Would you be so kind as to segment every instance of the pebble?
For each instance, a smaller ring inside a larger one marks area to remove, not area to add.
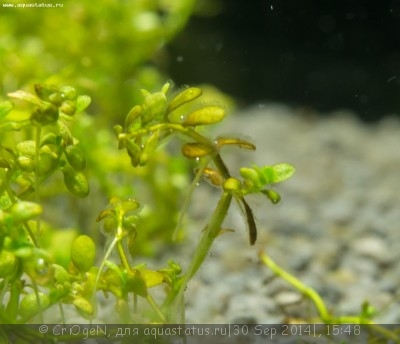
[[[199,280],[206,279],[213,290],[226,289],[223,300],[225,307],[215,315],[205,309],[215,309],[216,297],[201,297],[200,289],[192,293],[189,308],[204,310],[196,313],[196,320],[203,322],[212,322],[214,318],[221,322],[242,321],[276,321],[292,314],[283,314],[279,305],[289,304],[302,298],[300,293],[261,264],[255,264],[258,250],[263,249],[281,266],[305,283],[321,293],[329,309],[334,309],[336,315],[351,315],[358,314],[364,301],[369,300],[375,306],[380,307],[392,297],[395,306],[384,308],[377,318],[389,323],[400,321],[400,307],[394,295],[400,282],[400,271],[395,263],[400,257],[398,248],[400,215],[398,204],[400,189],[400,117],[387,118],[376,124],[363,124],[349,111],[340,111],[319,117],[307,118],[288,106],[277,104],[264,104],[263,106],[243,110],[240,114],[230,116],[225,123],[218,128],[218,133],[237,133],[241,137],[250,137],[257,147],[257,151],[251,154],[243,150],[232,148],[221,153],[229,161],[231,170],[254,163],[261,165],[288,162],[296,167],[296,176],[276,187],[282,195],[281,203],[276,206],[260,201],[251,204],[256,215],[259,228],[259,240],[255,247],[249,247],[243,225],[237,218],[230,223],[235,232],[225,234],[220,246],[222,261],[215,260],[212,264],[223,264],[214,279],[203,268],[195,278]],[[235,218],[237,210],[231,210],[230,218]]]

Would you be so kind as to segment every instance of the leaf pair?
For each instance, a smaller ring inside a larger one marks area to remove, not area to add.
[[[259,167],[255,165],[251,168],[244,167],[240,168],[240,173],[244,180],[244,186],[243,190],[244,194],[261,192],[265,186],[281,182],[291,177],[295,171],[295,169],[292,165],[285,163],[281,163],[270,166]]]
[[[20,90],[15,92],[8,93],[9,97],[28,102],[36,106],[36,108],[31,115],[30,119],[32,123],[37,126],[42,126],[54,123],[58,120],[60,114],[68,116],[73,116],[74,114],[82,111],[88,107],[91,101],[90,97],[86,95],[77,96],[75,89],[69,86],[64,86],[59,89],[53,85],[43,85],[37,84],[35,87],[36,96],[32,93]],[[10,110],[11,105],[8,103],[3,103],[0,107],[0,116],[5,116]]]

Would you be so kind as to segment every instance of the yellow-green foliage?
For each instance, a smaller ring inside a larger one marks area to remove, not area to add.
[[[154,68],[144,65],[151,59],[155,60],[157,52],[182,29],[193,10],[195,0],[138,0],[132,1],[106,0],[95,2],[88,0],[80,1],[60,1],[64,7],[44,8],[14,8],[2,7],[0,14],[0,94],[5,94],[16,89],[28,89],[31,84],[38,82],[72,84],[82,91],[92,94],[95,107],[104,116],[113,117],[124,114],[131,103],[137,101],[138,89],[142,87],[152,90],[158,88],[161,83],[160,73]]]

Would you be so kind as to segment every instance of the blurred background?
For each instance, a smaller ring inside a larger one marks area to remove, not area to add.
[[[100,1],[96,7],[86,0],[76,2],[57,0],[48,3],[63,3],[63,8],[3,8],[0,12],[0,86],[1,95],[22,87],[27,88],[35,82],[71,82],[95,98],[90,112],[118,116],[126,113],[137,99],[141,87],[154,91],[170,77],[177,85],[210,84],[231,95],[243,106],[261,102],[281,102],[322,112],[345,108],[355,111],[360,118],[371,122],[391,113],[398,113],[400,108],[400,0],[366,1],[362,0],[334,1],[308,1],[254,0],[250,2],[225,0],[144,0],[126,1],[114,0]],[[24,2],[13,0],[14,4]]]
[[[319,112],[331,111],[344,108],[352,110],[363,120],[372,121],[391,113],[400,113],[400,0],[367,1],[363,0],[333,1],[298,1],[264,0],[242,1],[220,0],[214,13],[209,12],[210,16],[194,16],[186,28],[168,48],[171,57],[167,70],[178,84],[211,83],[232,95],[242,104],[247,105],[265,101],[280,102],[295,106],[309,107]]]

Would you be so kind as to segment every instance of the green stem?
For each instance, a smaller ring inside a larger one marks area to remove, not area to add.
[[[167,130],[165,131],[171,130],[179,132],[192,139],[199,143],[215,148],[216,155],[215,153],[212,158],[215,165],[225,180],[231,177],[229,172],[225,164],[220,156],[216,147],[215,143],[206,137],[197,132],[191,127],[185,127],[178,123],[160,123],[152,126],[148,128],[140,130],[129,135],[129,137],[134,137],[138,135],[144,135],[150,132],[154,132],[158,131]]]
[[[105,264],[119,240],[116,236],[110,244],[105,254],[101,264],[95,280],[94,289],[92,297],[92,304],[94,308],[94,315],[96,314],[97,310],[96,293],[98,285],[102,270],[104,269]]]
[[[159,306],[156,303],[150,294],[146,294],[148,295],[145,297],[146,300],[150,305],[160,319],[162,323],[165,323],[165,319],[166,320],[164,315],[161,311]]]
[[[38,205],[40,202],[40,200],[39,187],[40,186],[39,171],[40,142],[41,138],[41,126],[37,126],[36,128],[35,147],[35,154],[34,158],[35,168],[35,201]],[[40,231],[41,224],[41,220],[40,216],[37,216],[36,223],[36,239],[37,245],[39,245]]]
[[[182,206],[177,223],[177,225],[175,229],[172,237],[173,241],[176,241],[179,231],[181,227],[184,216],[188,208],[190,199],[193,192],[196,187],[198,182],[199,182],[205,168],[208,164],[209,163],[209,159],[205,159],[200,161],[199,168],[194,178],[190,187],[186,194],[185,199]]]
[[[264,253],[260,251],[260,257],[263,263],[271,269],[274,273],[282,278],[306,296],[312,300],[316,307],[320,317],[322,321],[326,323],[330,323],[332,318],[327,309],[325,304],[322,299],[317,292],[313,289],[309,287],[304,284],[298,279],[278,266],[271,258]]]
[[[131,271],[131,268],[128,261],[126,257],[126,255],[123,248],[122,242],[120,239],[117,243],[117,249],[122,263],[127,271]]]
[[[299,280],[281,268],[268,256],[264,253],[260,251],[260,257],[263,263],[271,269],[274,273],[282,278],[302,293],[307,297],[312,300],[319,314],[320,319],[325,323],[330,324],[363,324],[371,326],[372,329],[397,343],[400,343],[400,339],[394,332],[384,328],[384,327],[377,325],[372,321],[361,316],[342,316],[336,317],[331,315],[328,311],[325,304],[319,294],[313,289],[307,286]]]
[[[60,315],[61,316],[61,320],[62,324],[66,324],[65,313],[64,314],[63,304],[59,301],[58,303]]]
[[[187,271],[184,276],[179,288],[174,296],[169,312],[169,320],[175,322],[178,314],[181,314],[181,307],[183,307],[183,295],[188,283],[198,270],[209,252],[213,241],[217,238],[220,233],[222,224],[226,216],[232,200],[232,195],[229,193],[224,191],[213,214],[209,223],[204,230],[199,243],[196,248],[192,259]]]

